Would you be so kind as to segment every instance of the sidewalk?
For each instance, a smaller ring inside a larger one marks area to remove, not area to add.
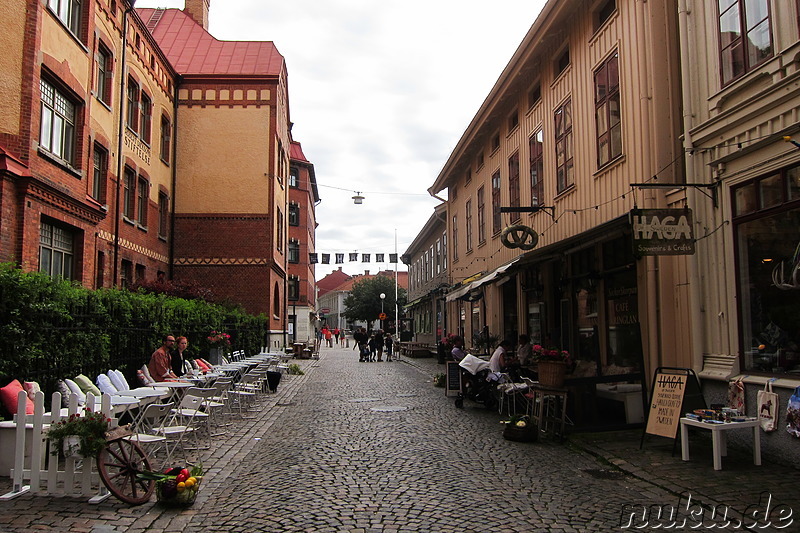
[[[781,504],[793,507],[795,525],[783,530],[788,531],[800,524],[800,507],[796,483],[800,472],[800,466],[790,466],[768,462],[762,458],[762,466],[754,466],[752,449],[738,449],[729,444],[728,456],[723,458],[723,468],[720,472],[713,469],[711,437],[709,432],[690,432],[691,459],[687,462],[682,461],[680,441],[673,447],[673,440],[647,435],[641,448],[642,429],[587,433],[569,433],[565,444],[580,452],[591,454],[620,476],[638,478],[675,495],[675,501],[662,503],[685,507],[689,495],[693,505],[698,503],[708,508],[731,509],[737,517],[747,510],[752,522],[753,512],[761,513],[754,518],[761,519],[767,504],[773,511]],[[413,359],[404,357],[403,361],[431,374],[444,372],[444,367],[432,358]],[[774,511],[772,516],[773,526],[779,522],[779,518]],[[755,526],[759,531],[772,530]]]

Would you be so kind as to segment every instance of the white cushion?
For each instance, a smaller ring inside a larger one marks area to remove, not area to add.
[[[107,375],[111,381],[111,382],[118,391],[130,390],[130,386],[128,384],[124,376],[120,371],[116,370],[108,370]]]
[[[86,396],[84,392],[80,388],[75,381],[72,380],[65,377],[64,381],[69,389],[71,394],[76,394],[78,397],[78,401],[79,405],[84,405],[86,402]]]
[[[104,374],[99,374],[96,379],[96,383],[101,392],[111,395],[116,395],[118,391],[116,387],[113,384],[108,375]]]

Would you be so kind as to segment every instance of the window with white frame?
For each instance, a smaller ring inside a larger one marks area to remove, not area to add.
[[[622,155],[622,145],[619,74],[618,66],[619,56],[618,51],[614,51],[594,72],[596,118],[597,152],[597,164],[599,169]]]
[[[465,232],[465,245],[467,253],[471,252],[473,248],[472,239],[472,200],[468,199],[465,204],[465,221],[466,225]]]
[[[288,246],[288,262],[293,263],[299,263],[300,259],[300,244],[298,240],[294,239],[290,239]]]
[[[557,109],[555,113],[556,168],[557,193],[563,192],[574,185],[572,118],[571,103],[569,99]]]
[[[509,206],[517,209],[520,205],[520,186],[519,175],[520,171],[519,156],[519,152],[515,152],[508,160],[509,178]],[[516,221],[520,219],[520,213],[512,213],[512,220]]]
[[[477,232],[479,245],[484,243],[486,239],[485,216],[485,189],[482,185],[477,192]]]
[[[501,214],[500,210],[501,204],[501,189],[500,191],[501,183],[500,172],[498,169],[492,176],[492,216],[493,214],[492,223],[492,230],[495,235],[501,231]]]
[[[74,262],[75,232],[62,226],[42,221],[40,231],[39,271],[45,273],[54,278],[74,279]]]
[[[106,204],[106,185],[108,165],[108,151],[98,143],[95,143],[93,151],[93,167],[91,197],[101,204]]]
[[[543,133],[541,129],[533,134],[529,139],[529,152],[531,196],[531,206],[544,205],[544,189],[543,176],[544,172],[543,157]]]
[[[41,110],[40,139],[39,146],[43,149],[72,166],[75,162],[76,125],[77,105],[45,79],[40,79]]]
[[[81,0],[48,0],[48,6],[71,32],[76,35],[80,35],[82,14],[82,4]]]

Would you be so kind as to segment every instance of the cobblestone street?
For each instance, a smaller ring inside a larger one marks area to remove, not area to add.
[[[462,411],[432,383],[432,375],[443,369],[432,360],[361,363],[350,348],[323,348],[321,360],[301,361],[305,376],[285,376],[276,395],[268,397],[256,419],[237,422],[230,434],[219,438],[203,460],[208,472],[196,503],[191,509],[165,509],[154,502],[131,508],[113,499],[94,506],[82,499],[28,495],[0,504],[0,532],[69,531],[92,533],[133,532],[316,532],[557,532],[620,531],[622,505],[675,503],[682,486],[653,483],[647,470],[629,476],[576,446],[546,440],[535,443],[519,443],[503,440],[499,414],[468,402]],[[681,472],[691,472],[675,457],[668,468]],[[780,483],[780,469],[758,469]],[[704,461],[695,475],[705,477],[711,466]],[[729,474],[740,480],[750,469],[745,458],[742,472]],[[724,477],[716,478],[720,487],[728,483]],[[652,452],[664,456],[663,448]]]

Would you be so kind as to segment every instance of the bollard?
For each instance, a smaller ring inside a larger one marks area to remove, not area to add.
[[[349,337],[346,337],[345,340],[346,346],[344,347],[349,348]]]

